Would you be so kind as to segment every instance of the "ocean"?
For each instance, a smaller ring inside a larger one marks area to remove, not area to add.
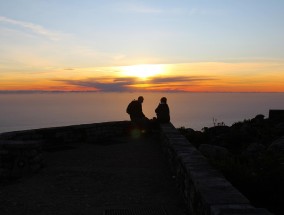
[[[214,125],[213,121],[230,126],[235,122],[253,118],[258,114],[262,114],[268,118],[269,109],[284,109],[284,93],[149,93],[120,93],[80,92],[56,93],[52,93],[4,93],[0,94],[0,133],[11,131],[60,126],[116,121],[129,120],[129,116],[126,112],[126,108],[129,102],[141,95],[144,97],[143,110],[146,116],[150,119],[156,115],[154,111],[158,104],[161,97],[167,97],[171,116],[171,122],[177,127],[181,127],[192,128],[196,130],[200,130],[205,127],[210,127]]]

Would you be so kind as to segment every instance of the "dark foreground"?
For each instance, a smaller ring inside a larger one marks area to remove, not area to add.
[[[133,139],[129,137],[122,137],[95,144],[90,144],[82,143],[79,147],[46,152],[44,152],[45,167],[38,174],[12,182],[0,184],[0,215],[20,215],[77,214],[90,214],[94,215],[101,214],[131,214],[150,215],[155,214],[160,215],[169,214],[173,214],[177,215],[186,214],[185,206],[175,186],[175,182],[170,173],[166,161],[158,143],[154,137],[145,137],[138,139]]]

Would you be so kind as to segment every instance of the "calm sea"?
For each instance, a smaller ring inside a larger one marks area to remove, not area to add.
[[[145,99],[143,105],[144,114],[149,118],[156,116],[154,110],[158,104],[161,97],[166,95],[171,113],[171,121],[177,128],[182,126],[200,131],[203,127],[208,127],[213,126],[213,118],[218,122],[222,122],[230,126],[232,123],[252,118],[258,114],[262,114],[268,117],[269,109],[284,109],[284,93],[32,93],[28,94],[0,94],[0,133],[10,131],[38,128],[82,124],[111,121],[130,120],[125,110],[128,104],[131,100],[136,99],[139,95],[143,95]]]

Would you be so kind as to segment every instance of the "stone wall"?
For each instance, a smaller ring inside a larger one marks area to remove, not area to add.
[[[160,126],[161,132],[162,147],[168,159],[172,173],[176,178],[178,189],[182,193],[184,200],[192,214],[199,215],[214,215],[259,214],[271,214],[265,209],[256,208],[251,205],[248,199],[244,196],[229,183],[220,172],[214,169],[195,147],[189,143],[185,137],[181,135],[173,125],[169,123],[170,124],[164,124]]]
[[[44,150],[52,148],[58,148],[67,146],[75,146],[83,142],[95,142],[105,140],[110,138],[115,137],[127,132],[127,128],[132,124],[128,121],[117,121],[115,122],[108,122],[88,124],[76,125],[57,127],[46,128],[29,130],[9,132],[4,133],[0,134],[0,140],[32,141],[40,142]]]
[[[64,148],[75,147],[82,143],[82,142],[95,143],[106,141],[110,141],[114,137],[127,133],[131,125],[130,121],[119,121],[117,122],[110,122],[78,125],[59,127],[38,129],[21,131],[8,132],[0,134],[0,180],[7,180],[21,177],[32,174],[40,170],[43,165],[43,159],[42,150],[56,150]]]

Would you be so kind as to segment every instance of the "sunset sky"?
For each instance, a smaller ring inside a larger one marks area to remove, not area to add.
[[[91,91],[114,92],[149,91],[166,91],[215,92],[284,92],[284,1],[280,0],[142,0],[28,0],[0,0],[0,91]]]

